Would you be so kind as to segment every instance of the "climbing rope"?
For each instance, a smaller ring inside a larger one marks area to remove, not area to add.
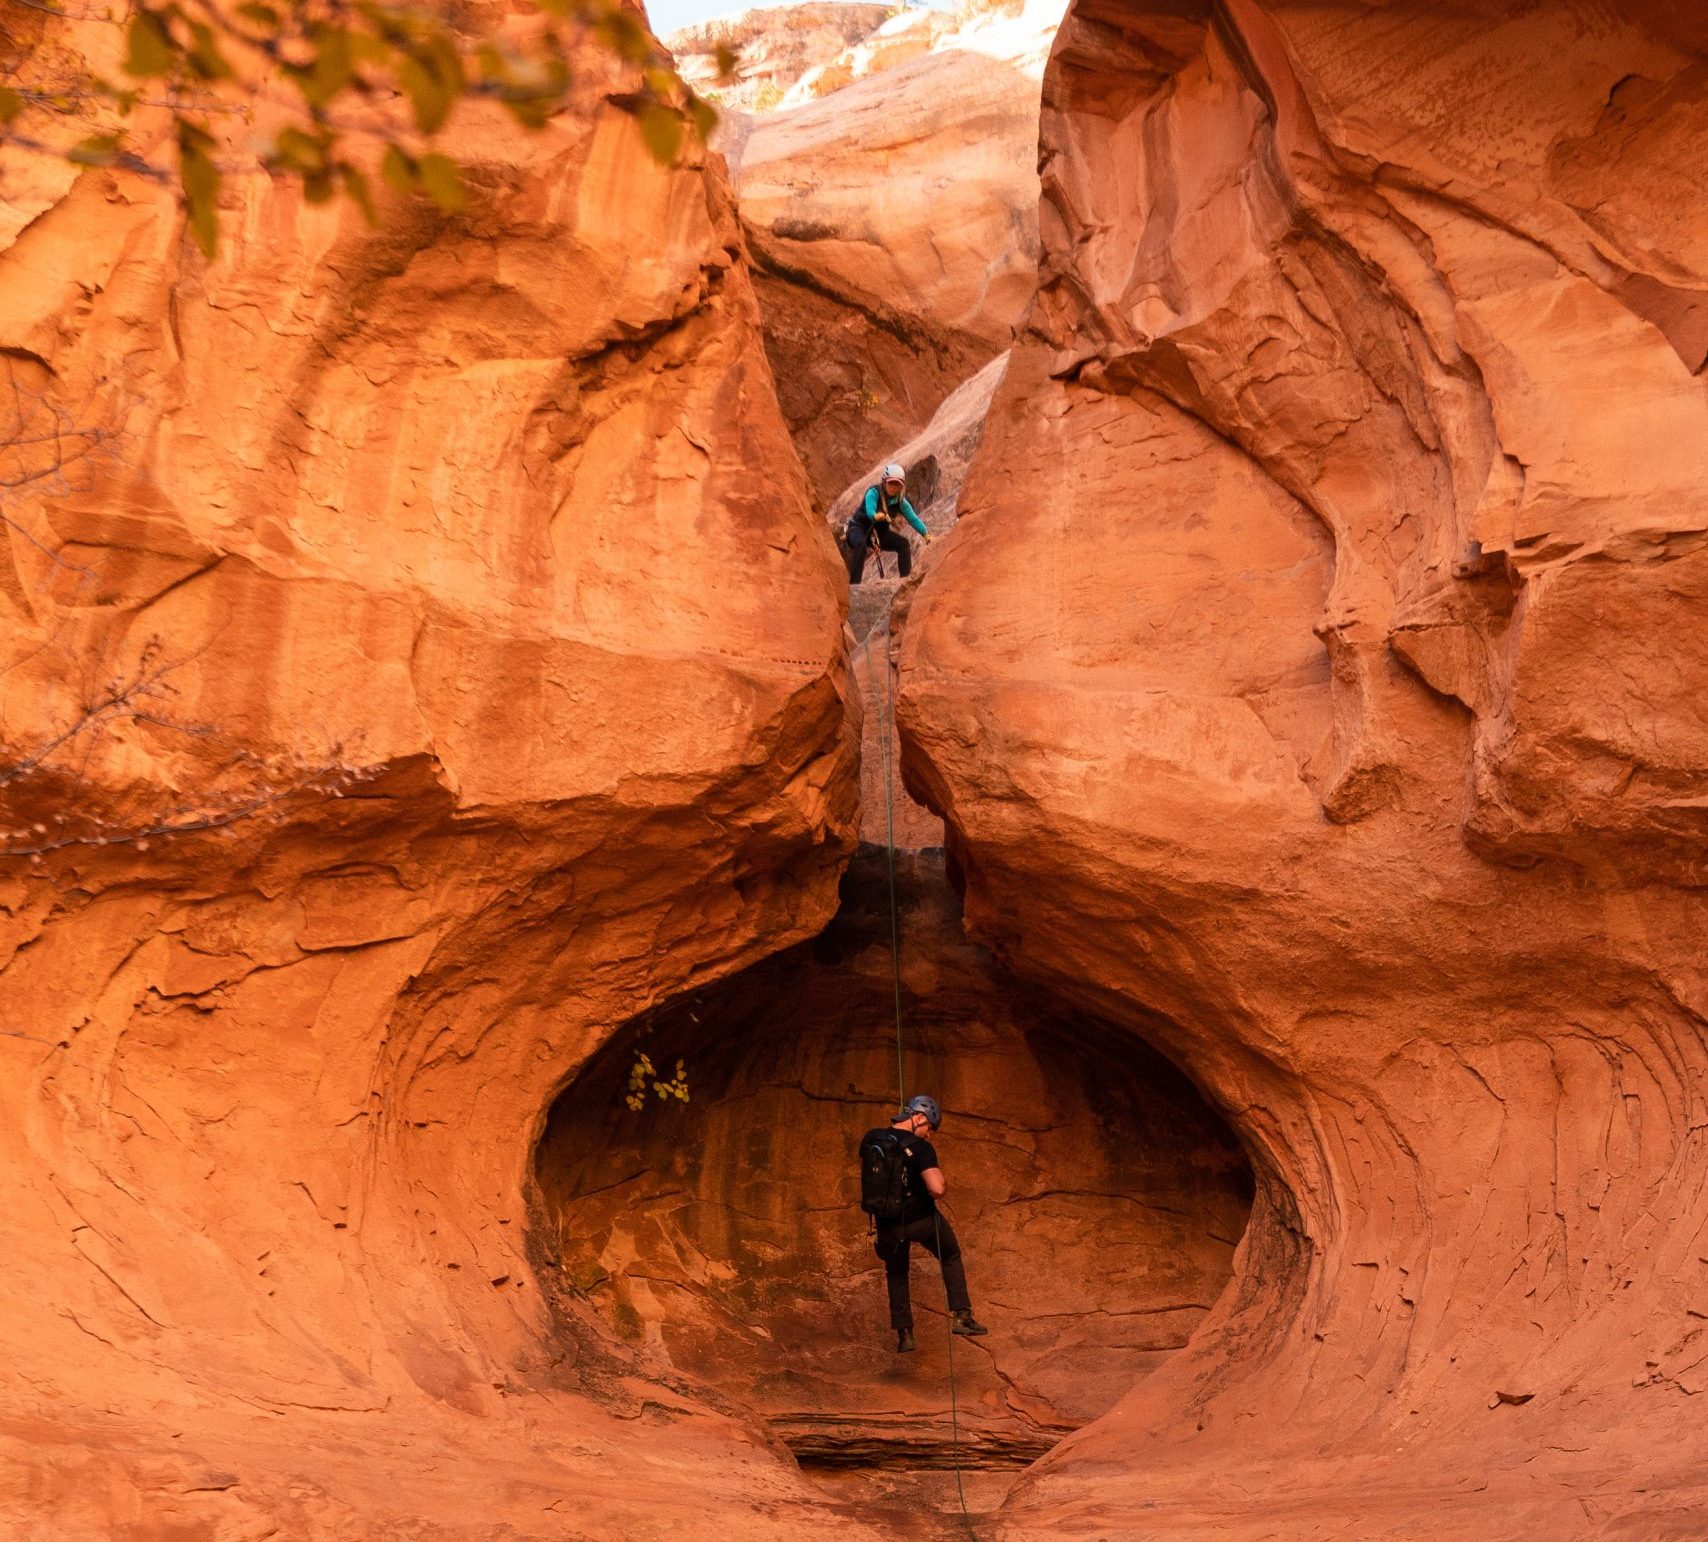
[[[904,1038],[895,847],[894,804],[892,786],[894,717],[891,690],[889,618],[886,613],[882,625],[882,638],[884,646],[884,693],[879,718],[879,743],[885,794],[886,842],[898,1080],[897,1109],[904,1107],[906,1100],[904,1054]],[[869,678],[873,673],[872,642],[868,640],[867,661]],[[875,704],[878,698],[875,677],[872,681]]]
[[[955,1338],[953,1316],[946,1309],[949,1381],[951,1401],[951,1422],[952,1452],[959,1505],[963,1521],[974,1542],[979,1542],[969,1515],[965,1494],[959,1447],[958,1422],[958,1394],[955,1367]],[[934,1229],[938,1245],[937,1255],[940,1260],[942,1247],[940,1221],[933,1211]]]
[[[899,908],[896,879],[893,780],[894,716],[890,652],[891,636],[888,614],[882,621],[884,687],[879,715],[879,746],[883,772],[892,961],[898,1080],[898,1109],[906,1104],[902,996],[899,929]],[[978,1542],[966,1501],[959,1443],[954,1321],[952,1313],[946,1310],[949,1384],[951,1403],[951,1449],[961,1518],[973,1542]],[[867,667],[875,705],[880,701],[873,662],[874,637],[867,638]],[[941,1260],[942,1246],[940,1220],[933,1210],[936,1257]]]

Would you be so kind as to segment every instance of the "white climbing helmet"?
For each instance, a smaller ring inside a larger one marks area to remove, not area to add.
[[[905,471],[901,464],[892,462],[887,464],[883,468],[881,480],[886,483],[893,482],[900,484],[905,484]]]

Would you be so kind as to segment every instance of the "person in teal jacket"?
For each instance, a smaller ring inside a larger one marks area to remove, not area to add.
[[[905,578],[911,573],[911,542],[897,527],[903,518],[929,543],[930,536],[926,526],[904,495],[905,475],[902,465],[891,463],[884,466],[880,482],[867,489],[862,505],[849,520],[845,533],[850,583],[860,584],[868,552],[875,546],[896,553],[900,575]]]

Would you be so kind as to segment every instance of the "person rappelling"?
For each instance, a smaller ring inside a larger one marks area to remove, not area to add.
[[[879,482],[868,488],[861,506],[849,520],[845,533],[850,583],[860,584],[868,553],[875,548],[896,553],[900,576],[906,578],[911,573],[911,543],[897,526],[904,518],[927,543],[931,539],[928,529],[905,496],[905,471],[899,463],[884,465]]]
[[[897,1352],[906,1353],[916,1349],[910,1294],[909,1266],[912,1244],[917,1243],[939,1259],[955,1334],[978,1336],[989,1332],[973,1316],[961,1249],[953,1229],[936,1204],[948,1189],[933,1142],[926,1135],[938,1131],[943,1116],[939,1103],[928,1095],[911,1098],[886,1128],[869,1130],[860,1143],[861,1205],[875,1223],[874,1250],[884,1263],[891,1324],[897,1335]]]

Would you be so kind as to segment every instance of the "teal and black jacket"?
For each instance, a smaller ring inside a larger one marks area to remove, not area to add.
[[[860,517],[869,523],[876,522],[881,518],[892,520],[898,515],[904,517],[921,536],[928,535],[927,528],[904,495],[891,499],[885,497],[880,486],[875,485],[867,489]]]

